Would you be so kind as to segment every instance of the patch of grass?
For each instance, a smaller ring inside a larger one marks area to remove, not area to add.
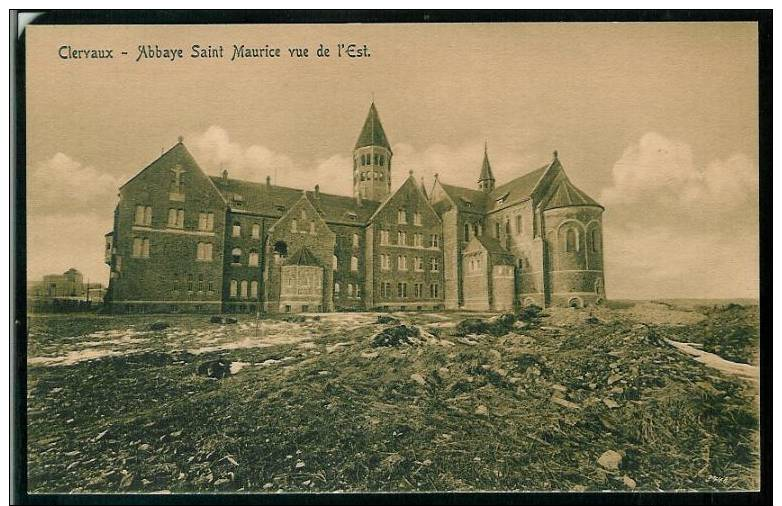
[[[33,492],[129,492],[362,491],[533,490],[626,490],[621,476],[629,475],[641,490],[682,490],[750,489],[757,486],[757,414],[754,387],[737,379],[725,377],[647,336],[658,329],[619,319],[610,325],[583,323],[558,332],[534,326],[500,338],[484,332],[473,344],[421,342],[418,346],[372,346],[372,340],[381,328],[370,314],[364,324],[341,326],[324,320],[281,324],[290,335],[316,325],[321,337],[257,347],[217,349],[196,354],[182,350],[209,345],[218,326],[189,316],[165,319],[172,326],[125,354],[61,365],[29,367],[28,401],[29,485]],[[60,318],[39,318],[31,339],[32,355],[62,353],[98,330],[144,328],[162,316],[148,317],[85,317],[77,323]],[[199,367],[211,361],[246,364],[239,372],[217,380],[198,374]],[[596,461],[608,449],[623,455],[618,473],[603,470]],[[241,321],[220,331],[239,341],[254,332]],[[442,326],[439,337],[446,340],[460,330]],[[183,332],[182,345],[164,332]],[[451,322],[462,320],[465,315],[444,313]],[[413,319],[396,315],[406,327]]]

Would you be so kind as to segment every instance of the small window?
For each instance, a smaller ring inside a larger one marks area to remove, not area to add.
[[[335,255],[333,255],[332,260],[332,268],[335,272],[336,271],[338,270],[338,257]]]
[[[500,237],[500,225],[499,223],[495,223],[495,238],[499,239]]]
[[[310,221],[309,224],[309,232],[312,236],[313,235],[316,233],[316,228],[315,223],[314,221]]]
[[[596,228],[591,231],[591,243],[592,251],[594,252],[598,252],[599,248],[600,240],[599,232],[597,228]]]
[[[240,297],[243,299],[247,298],[248,294],[248,281],[246,280],[242,280],[240,286]]]
[[[233,224],[232,229],[232,237],[240,237],[241,235],[241,224],[237,222]]]
[[[352,256],[351,259],[351,271],[355,272],[358,271],[358,259],[356,256]]]
[[[258,281],[254,280],[250,282],[250,295],[253,299],[258,297]]]
[[[520,215],[516,215],[515,219],[516,233],[521,235],[522,231],[522,216]]]
[[[339,294],[340,292],[340,286],[339,282],[335,282],[334,285],[334,292],[335,294]]]
[[[291,232],[296,232],[298,231],[297,218],[296,220],[295,218],[291,220]]]
[[[406,232],[402,231],[398,232],[397,244],[401,246],[405,246],[406,244]]]
[[[570,228],[566,231],[565,242],[565,252],[574,252],[578,251],[578,240],[576,231],[572,228]]]
[[[469,224],[465,223],[464,226],[464,241],[469,241],[470,235],[470,228]]]
[[[250,251],[248,259],[248,265],[252,267],[258,267],[259,265],[259,253],[255,251]]]
[[[435,257],[433,257],[430,261],[431,272],[439,272],[439,258]]]
[[[381,155],[379,159],[379,164],[381,167],[384,166],[384,155]]]
[[[400,271],[406,271],[407,269],[407,265],[406,261],[407,257],[400,254],[397,258],[398,262],[397,263],[397,269]]]
[[[402,209],[398,209],[398,224],[407,224],[407,215],[406,210]]]
[[[260,225],[256,223],[252,225],[252,238],[255,239],[259,239],[260,237]]]
[[[419,226],[421,226],[422,221],[420,212],[415,212],[414,215],[414,225]]]
[[[358,248],[359,246],[359,235],[354,233],[352,236],[352,245],[354,248]]]
[[[232,263],[237,264],[241,263],[242,250],[239,248],[234,248],[232,251]]]

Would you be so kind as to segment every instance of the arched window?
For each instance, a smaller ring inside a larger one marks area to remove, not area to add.
[[[352,297],[353,295],[353,285],[352,283],[348,283],[347,288],[348,286],[347,293],[348,297]]]
[[[250,251],[249,256],[248,264],[252,267],[257,267],[259,264],[259,256],[258,252],[254,251]]]
[[[506,218],[505,227],[505,234],[508,235],[509,235],[511,231],[510,222],[509,218]]]
[[[352,236],[352,246],[355,248],[359,247],[359,235],[354,233]]]
[[[229,294],[230,292],[230,297],[236,297],[237,295],[237,289],[238,285],[237,280],[232,279],[230,282],[230,289]]]
[[[252,298],[257,298],[258,296],[258,281],[254,280],[250,282],[250,294]]]
[[[335,282],[334,285],[334,292],[335,294],[339,294],[340,292],[340,286],[339,282]]]
[[[332,260],[332,267],[334,271],[338,270],[338,257],[335,255],[333,255]]]
[[[241,263],[242,250],[239,248],[234,248],[232,251],[232,263],[236,264]]]
[[[465,241],[469,241],[470,232],[470,228],[469,224],[465,223],[464,226],[464,239]]]
[[[591,232],[591,239],[590,237],[591,247],[593,252],[598,252],[600,240],[599,231],[597,228],[593,228]]]
[[[283,259],[287,257],[288,251],[287,244],[283,241],[277,241],[274,245],[274,254],[276,259]]]
[[[574,252],[578,251],[578,239],[576,230],[573,228],[568,228],[566,232],[565,241],[565,252]]]
[[[358,257],[354,256],[352,256],[351,259],[351,271],[358,271]]]
[[[241,298],[247,298],[248,294],[248,283],[246,280],[242,280],[240,286],[240,294]]]

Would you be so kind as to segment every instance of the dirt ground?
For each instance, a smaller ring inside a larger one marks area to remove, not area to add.
[[[590,309],[546,309],[542,314],[500,318],[472,313],[392,313],[379,321],[377,313],[336,313],[258,320],[245,315],[235,324],[214,324],[204,315],[42,315],[29,317],[28,368],[28,482],[32,492],[193,492],[529,490],[750,490],[759,487],[757,380],[696,361],[669,341],[694,343],[703,348],[730,350],[731,360],[758,363],[757,306],[681,307],[668,303],[640,303]]]

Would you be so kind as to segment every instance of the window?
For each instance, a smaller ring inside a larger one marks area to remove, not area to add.
[[[389,298],[392,296],[391,293],[391,286],[390,282],[384,282],[382,283],[381,284],[381,297],[385,298]]]
[[[421,226],[422,221],[421,220],[421,216],[420,212],[415,212],[414,215],[414,225],[419,226]]]
[[[381,270],[388,271],[390,268],[390,260],[389,255],[385,254],[381,254],[380,256],[381,264]]]
[[[235,297],[237,296],[237,292],[238,284],[236,280],[232,279],[230,282],[230,289],[229,291],[230,297]]]
[[[335,294],[339,294],[340,292],[340,286],[339,282],[335,282],[334,285],[334,292]]]
[[[313,235],[316,233],[315,221],[310,221],[309,224],[309,233]]]
[[[398,224],[407,224],[407,215],[406,210],[402,209],[398,209]]]
[[[354,289],[354,288],[352,283],[348,283],[347,288],[347,296],[349,297],[353,297]]]
[[[389,243],[389,231],[387,230],[380,230],[380,244],[383,245],[388,245]]]
[[[598,252],[600,239],[599,234],[599,232],[597,228],[596,228],[591,231],[591,239],[590,237],[592,250],[594,252]]]
[[[358,257],[354,256],[352,256],[350,266],[351,264],[351,271],[355,271],[354,272],[358,271]]]
[[[203,292],[204,290],[204,279],[202,274],[201,273],[198,277],[198,292]]]
[[[176,209],[170,208],[168,216],[168,227],[175,228],[184,228],[184,210],[180,209]]]
[[[209,293],[213,293],[214,291],[213,281],[210,279],[209,278],[207,285],[207,289]]]
[[[202,242],[197,243],[197,257],[196,255],[197,260],[206,261],[211,261],[213,254],[213,247],[212,243]]]
[[[252,225],[251,234],[252,239],[260,239],[260,225],[256,223]]]
[[[232,229],[232,237],[240,237],[241,235],[241,224],[237,222],[233,224]]]
[[[232,263],[236,264],[240,264],[241,262],[242,250],[239,248],[234,248],[232,251]]]
[[[248,259],[248,265],[252,267],[258,267],[259,265],[259,256],[258,252],[254,251],[250,251]]]
[[[432,236],[431,234],[431,239],[430,241],[431,247],[435,248],[439,247],[439,237],[437,234],[433,234]]]
[[[380,162],[379,164],[381,167],[384,166],[384,155],[380,155],[379,162]]]
[[[136,206],[135,212],[134,223],[136,225],[147,226],[151,226],[152,214],[152,208],[149,206]]]
[[[406,232],[402,231],[398,232],[397,244],[401,246],[407,245],[406,244]]]
[[[464,241],[469,241],[470,229],[469,224],[465,223],[464,226]]]
[[[361,296],[361,290],[359,285],[357,284],[355,287],[355,296],[356,298],[360,298]]]
[[[506,236],[510,234],[511,230],[510,221],[507,217],[506,219],[505,226],[505,232]]]
[[[435,258],[431,258],[430,264],[431,268],[431,272],[439,272],[439,258],[433,257]]]
[[[354,233],[352,236],[352,245],[354,248],[358,248],[359,246],[359,235]]]
[[[277,241],[275,244],[273,249],[274,253],[275,262],[278,262],[286,258],[288,250],[287,245],[284,241]]]
[[[189,273],[187,276],[187,288],[188,292],[193,292],[194,286],[193,274]]]
[[[397,296],[400,298],[406,298],[407,296],[407,283],[405,283],[399,282],[397,286]]]
[[[516,215],[515,220],[516,233],[521,235],[522,231],[522,216],[520,215]]]
[[[566,231],[565,242],[565,252],[574,252],[578,251],[578,239],[576,231],[572,228],[570,228]]]
[[[414,239],[414,246],[417,247],[423,247],[423,234],[417,233],[413,235]]]
[[[335,255],[333,255],[332,260],[332,268],[334,271],[338,270],[338,257]]]
[[[439,296],[439,285],[437,284],[431,284],[430,287],[430,297],[433,298],[438,298]]]
[[[424,261],[422,257],[415,257],[414,260],[414,267],[415,271],[419,272],[423,272],[424,268]]]
[[[202,231],[212,231],[214,227],[214,213],[207,213],[203,212],[199,214],[199,223],[198,228]]]
[[[150,243],[148,238],[134,238],[133,245],[132,256],[138,258],[148,258],[150,253]]]
[[[291,232],[296,232],[298,231],[297,218],[296,220],[295,218],[291,220]]]
[[[414,293],[415,298],[422,298],[423,296],[423,284],[421,283],[416,283],[414,286]]]
[[[300,211],[300,219],[303,221],[305,221],[307,216],[306,211],[306,210],[302,208]]]
[[[240,286],[240,297],[244,299],[247,298],[248,294],[248,281],[246,280],[242,280]]]
[[[495,224],[495,238],[499,239],[500,237],[500,223],[498,222],[496,223]]]
[[[258,297],[258,281],[254,280],[250,282],[250,295],[253,299]]]
[[[398,261],[398,265],[397,267],[399,271],[406,271],[407,267],[406,256],[400,255],[397,257]]]

